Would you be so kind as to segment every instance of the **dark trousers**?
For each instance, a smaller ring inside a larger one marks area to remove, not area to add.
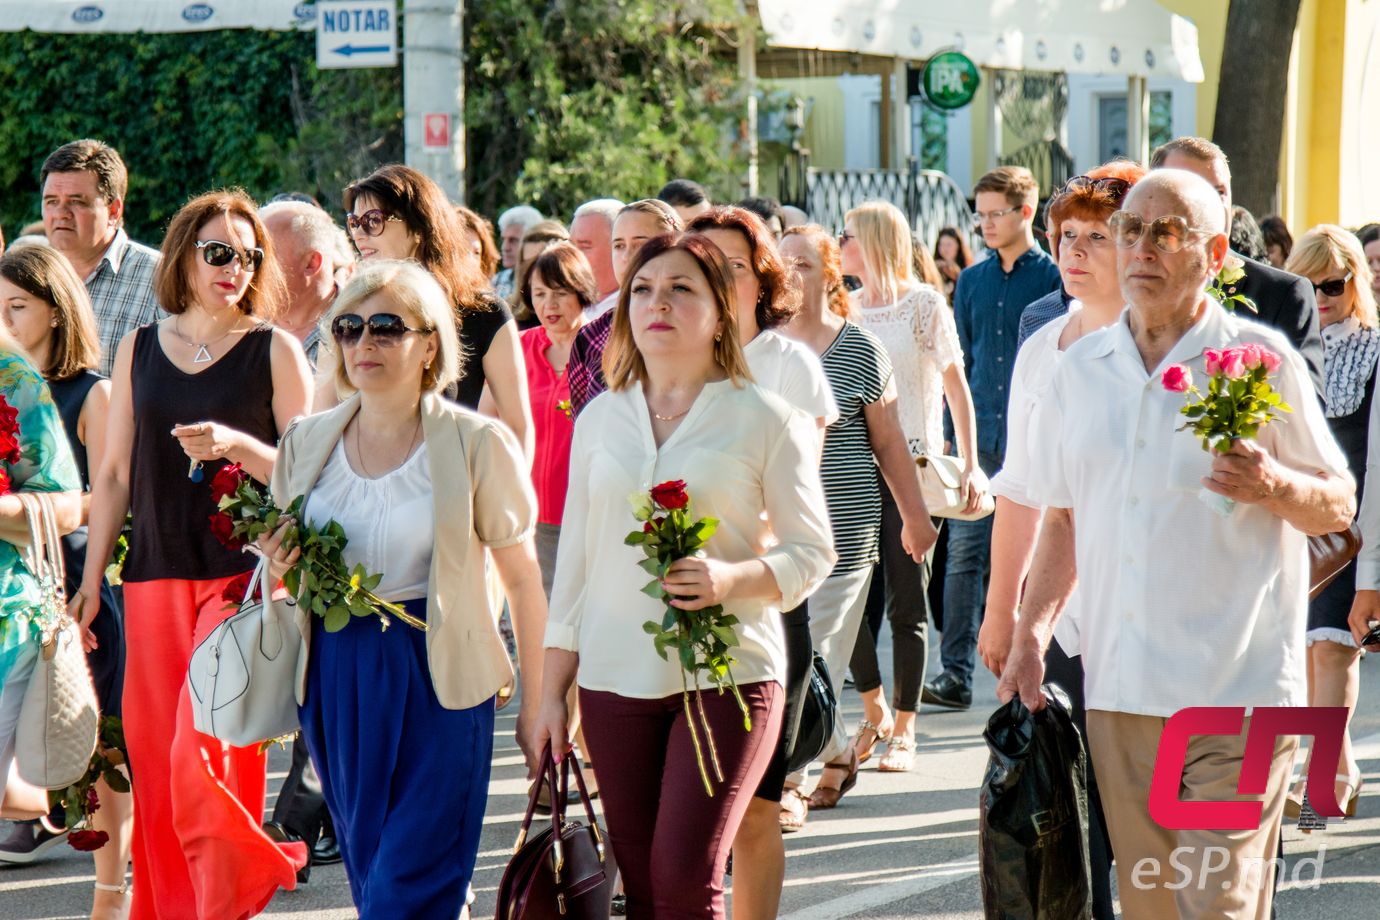
[[[893,496],[882,481],[881,562],[873,579],[873,591],[880,590],[884,608],[892,629],[894,689],[892,704],[894,709],[910,712],[918,711],[927,660],[929,608],[927,586],[931,571],[929,558],[918,565],[903,549],[901,543],[901,518]],[[882,686],[874,633],[869,630],[865,615],[850,661],[850,668],[857,692],[866,693]],[[876,595],[869,594],[869,606]]]
[[[1094,920],[1115,920],[1111,890],[1113,855],[1091,756],[1087,751],[1087,731],[1084,689],[1084,674],[1081,656],[1067,656],[1056,641],[1052,641],[1046,653],[1045,662],[1047,682],[1055,684],[1067,693],[1071,703],[1071,713],[1083,738],[1087,764],[1089,847],[1091,867]]]
[[[306,842],[310,850],[322,836],[334,836],[334,831],[322,791],[320,780],[310,758],[306,744],[300,741],[294,742],[291,766],[278,795],[273,812],[273,820]]]
[[[770,801],[779,801],[783,795],[788,774],[787,759],[799,726],[805,698],[813,668],[813,648],[809,626],[808,599],[795,609],[782,613],[786,640],[787,684],[783,699],[783,714],[776,751],[754,794],[758,798]]]
[[[944,599],[944,625],[941,642],[941,660],[944,670],[960,680],[965,687],[972,688],[979,628],[982,619],[990,570],[991,539],[993,515],[976,521],[951,520],[949,524]],[[996,474],[1002,464],[1002,456],[980,452],[978,464],[989,477]]]
[[[702,703],[713,733],[724,778],[710,798],[704,790],[680,694],[657,699],[642,699],[582,689],[579,693],[585,738],[593,761],[598,764],[601,797],[614,853],[621,872],[630,920],[672,920],[676,918],[725,918],[723,876],[730,849],[756,788],[775,751],[782,717],[781,686],[774,682],[759,682],[739,687],[751,715],[751,732],[744,730],[743,717],[731,693],[703,692]]]

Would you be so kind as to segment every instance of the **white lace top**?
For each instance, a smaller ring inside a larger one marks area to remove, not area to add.
[[[942,415],[944,394],[942,374],[950,365],[963,366],[963,357],[952,312],[942,294],[930,286],[921,284],[893,304],[880,307],[862,307],[860,290],[851,295],[856,322],[883,341],[891,360],[898,393],[899,417],[913,456],[943,453]]]

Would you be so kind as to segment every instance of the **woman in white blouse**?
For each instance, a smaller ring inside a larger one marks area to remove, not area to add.
[[[1042,521],[1042,508],[1029,495],[1030,467],[1039,432],[1036,426],[1037,409],[1067,348],[1081,337],[1116,322],[1124,308],[1117,270],[1116,251],[1108,221],[1131,186],[1146,173],[1142,165],[1119,159],[1072,180],[1050,201],[1047,212],[1052,252],[1058,263],[1064,288],[1032,303],[1021,317],[1022,343],[1013,368],[1004,465],[991,482],[996,504],[992,536],[990,581],[977,650],[986,666],[999,678],[1010,650],[1022,587],[1032,561]],[[1059,619],[1046,659],[1047,679],[1068,692],[1076,721],[1084,731],[1083,676],[1074,600]],[[1115,916],[1110,885],[1112,856],[1095,775],[1088,759],[1089,843],[1093,883],[1093,916],[1098,920],[1111,920]],[[1071,299],[1064,315],[1056,315],[1066,292]]]
[[[299,624],[310,653],[303,683],[296,689],[303,732],[333,819],[355,904],[364,920],[400,917],[451,920],[460,914],[475,864],[486,805],[494,726],[494,696],[513,674],[485,579],[486,558],[492,559],[509,599],[524,679],[529,682],[518,723],[528,725],[535,714],[545,596],[533,546],[536,504],[522,451],[507,427],[442,398],[438,393],[457,377],[460,349],[451,305],[434,278],[417,264],[378,260],[362,265],[324,319],[334,341],[325,372],[350,397],[332,410],[295,421],[281,441],[271,489],[281,504],[307,493],[305,517],[318,528],[334,518],[346,532],[345,562],[384,576],[374,592],[427,622],[426,632],[397,622],[383,632],[374,617],[353,617],[342,630],[326,633],[319,618],[303,612]],[[278,578],[301,551],[282,547],[286,526],[261,543]]]
[[[566,690],[577,681],[585,736],[600,773],[601,795],[631,917],[724,917],[723,872],[738,825],[777,745],[786,665],[781,610],[795,607],[827,576],[835,559],[818,471],[819,439],[812,420],[755,384],[739,343],[732,276],[722,252],[702,235],[656,237],[640,250],[624,282],[604,363],[609,390],[589,404],[577,425],[546,645],[541,711],[529,749],[551,742],[559,756],[568,751]],[[641,624],[663,617],[664,605],[643,593],[642,551],[623,542],[638,526],[626,497],[676,478],[686,482],[693,516],[720,520],[702,555],[674,563],[662,585],[684,610],[699,610],[720,603],[737,618],[734,675],[752,716],[748,732],[732,694],[705,693],[703,702],[725,778],[711,799],[703,788],[681,704],[682,674],[674,655],[663,661]]]
[[[882,340],[890,357],[898,392],[898,408],[912,457],[944,453],[942,410],[946,397],[956,430],[956,449],[965,461],[962,484],[971,508],[976,509],[986,482],[977,461],[975,417],[953,316],[941,292],[913,278],[913,241],[904,213],[887,202],[868,202],[848,212],[840,241],[843,272],[857,276],[864,286],[852,295],[853,315],[859,325]],[[893,632],[894,718],[885,701],[874,639],[863,623],[850,664],[856,687],[864,701],[864,716],[853,741],[859,764],[868,760],[877,741],[888,742],[888,751],[879,764],[879,770],[903,772],[913,767],[915,723],[927,659],[929,561],[916,565],[901,549],[902,516],[890,491],[883,481],[882,566],[886,614]],[[847,769],[827,770],[820,783],[829,798],[849,780]]]

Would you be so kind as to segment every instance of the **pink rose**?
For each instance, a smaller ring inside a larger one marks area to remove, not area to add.
[[[1276,372],[1279,368],[1281,363],[1281,359],[1278,354],[1262,347],[1260,351],[1261,362],[1267,373],[1272,374]]]
[[[1215,349],[1206,349],[1204,353],[1206,373],[1210,376],[1215,376],[1221,372],[1221,364],[1223,352]]]
[[[1223,351],[1221,361],[1221,371],[1228,379],[1238,379],[1246,375],[1246,367],[1241,350],[1233,348]]]
[[[1258,344],[1252,343],[1246,343],[1239,347],[1246,369],[1253,370],[1260,366],[1262,362],[1262,348]]]
[[[1186,392],[1193,384],[1191,371],[1184,365],[1180,364],[1168,366],[1162,374],[1161,381],[1164,388],[1172,392],[1181,393]]]

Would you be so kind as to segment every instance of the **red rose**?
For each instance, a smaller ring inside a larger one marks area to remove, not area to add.
[[[651,534],[655,530],[655,526],[651,520],[644,522],[643,533],[647,534]]]
[[[88,790],[87,807],[86,811],[88,815],[93,814],[100,809],[100,802],[96,790],[92,788]]]
[[[686,484],[684,480],[666,481],[651,488],[651,497],[655,503],[668,510],[677,510],[685,508],[689,503],[689,497],[686,491]]]
[[[103,831],[81,830],[70,832],[67,839],[70,846],[79,851],[94,851],[104,846],[109,840],[108,834]]]
[[[12,484],[11,479],[7,471],[0,469],[0,495],[11,493]]]
[[[245,544],[244,540],[233,534],[234,524],[230,517],[222,513],[218,513],[209,516],[210,529],[218,541],[228,550],[239,551]]]
[[[228,605],[238,607],[244,599],[252,581],[254,572],[250,571],[242,573],[234,577],[224,588],[222,592],[222,598]]]
[[[243,472],[241,464],[235,463],[223,466],[213,477],[210,488],[213,500],[218,504],[223,497],[234,494],[242,483],[247,479],[247,475]]]

